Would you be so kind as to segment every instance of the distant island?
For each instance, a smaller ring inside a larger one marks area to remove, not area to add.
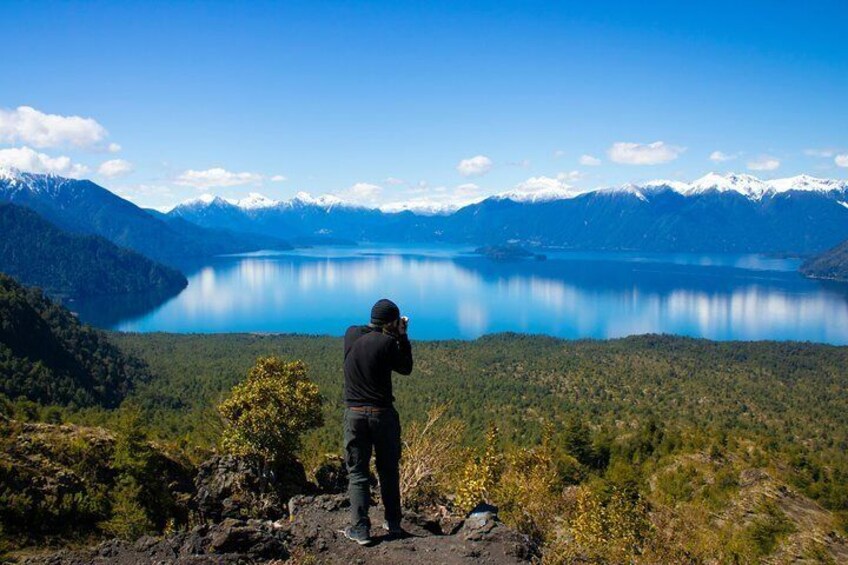
[[[547,259],[547,255],[534,253],[523,247],[516,245],[509,244],[505,245],[498,245],[482,246],[475,249],[473,253],[481,255],[493,260],[504,261],[509,260],[532,259],[543,261]]]

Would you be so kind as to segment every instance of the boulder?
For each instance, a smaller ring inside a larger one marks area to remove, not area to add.
[[[245,459],[227,455],[213,457],[200,465],[195,480],[195,493],[192,499],[192,507],[204,521],[219,522],[227,518],[244,519],[248,518],[274,520],[278,519],[286,515],[286,502],[291,496],[310,490],[303,467],[298,461],[291,461],[264,472],[257,464]]]
[[[315,483],[319,492],[327,494],[337,494],[346,492],[348,485],[348,475],[346,465],[342,457],[336,455],[332,455],[325,458],[324,462],[316,468],[313,474]]]

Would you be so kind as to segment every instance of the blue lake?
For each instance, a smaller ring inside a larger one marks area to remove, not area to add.
[[[548,252],[546,261],[499,262],[470,254],[469,247],[364,247],[318,248],[223,257],[188,269],[189,286],[179,295],[159,304],[100,301],[72,305],[86,322],[124,331],[211,332],[275,332],[341,335],[349,324],[367,322],[370,306],[377,298],[391,297],[411,319],[410,334],[416,339],[473,338],[489,333],[508,331],[545,334],[569,338],[606,338],[648,333],[669,333],[723,340],[797,340],[848,344],[848,285],[805,279],[797,273],[798,259],[772,259],[763,256],[574,252]]]

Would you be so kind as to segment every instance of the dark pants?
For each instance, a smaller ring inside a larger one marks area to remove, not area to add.
[[[398,412],[393,408],[360,412],[346,408],[344,418],[344,432],[345,454],[349,480],[349,491],[352,525],[370,527],[368,514],[370,503],[369,466],[373,447],[376,456],[376,463],[386,521],[391,525],[399,525],[401,520],[401,511],[399,485],[399,465],[401,453],[401,432]]]

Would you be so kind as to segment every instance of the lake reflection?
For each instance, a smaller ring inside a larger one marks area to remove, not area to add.
[[[126,331],[216,332],[284,332],[340,335],[349,324],[366,322],[370,305],[383,295],[396,300],[411,319],[411,334],[418,339],[472,338],[491,332],[514,331],[568,337],[615,337],[646,333],[671,333],[725,340],[789,339],[848,344],[848,292],[845,285],[819,283],[797,275],[797,261],[756,256],[551,252],[547,261],[495,262],[453,247],[426,248],[379,248],[314,249],[219,258],[189,274],[189,285],[181,294],[146,314],[108,323],[111,327]],[[87,312],[83,305],[81,316],[97,323],[97,310]]]

